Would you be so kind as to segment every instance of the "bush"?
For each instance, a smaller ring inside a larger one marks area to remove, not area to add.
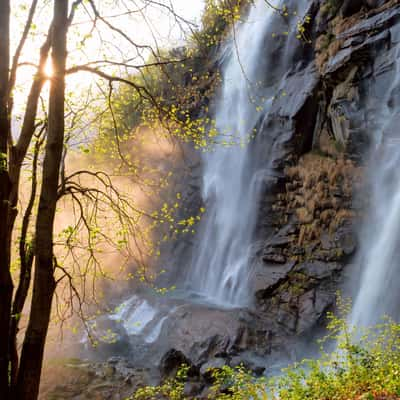
[[[388,319],[383,323],[368,329],[357,328],[348,325],[346,319],[335,318],[332,314],[328,315],[330,322],[328,326],[330,333],[324,340],[333,339],[337,342],[336,350],[332,353],[323,352],[319,359],[304,361],[298,365],[292,366],[287,369],[283,377],[278,379],[273,385],[275,392],[281,400],[312,400],[387,399],[397,399],[400,395],[400,325]]]

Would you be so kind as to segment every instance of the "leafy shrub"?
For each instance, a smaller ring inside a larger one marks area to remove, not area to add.
[[[330,321],[328,327],[330,334],[323,340],[334,339],[338,345],[333,353],[322,352],[320,359],[306,360],[285,370],[285,374],[273,384],[274,391],[281,400],[311,400],[386,399],[395,399],[400,398],[400,326],[387,318],[383,323],[370,328],[358,328],[348,325],[346,319],[341,319],[329,314]]]

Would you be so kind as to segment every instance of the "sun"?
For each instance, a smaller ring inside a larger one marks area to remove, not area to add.
[[[44,73],[47,79],[48,77],[49,79],[53,77],[54,73],[53,65],[51,57],[48,57],[48,58],[45,65],[44,69]]]

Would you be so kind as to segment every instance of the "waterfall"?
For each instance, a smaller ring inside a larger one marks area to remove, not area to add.
[[[117,325],[116,331],[121,332],[119,341],[125,340],[125,334],[135,346],[143,338],[147,344],[158,342],[166,321],[174,320],[176,311],[182,306],[214,305],[220,308],[246,307],[251,305],[254,289],[252,283],[254,248],[254,238],[260,210],[259,203],[266,190],[268,179],[276,180],[273,163],[283,153],[274,151],[284,142],[276,139],[276,129],[271,136],[264,125],[277,93],[282,91],[282,83],[291,72],[300,70],[302,66],[301,53],[304,43],[297,39],[297,24],[304,15],[309,0],[297,0],[275,1],[275,6],[287,5],[286,13],[279,13],[264,0],[256,0],[249,8],[246,18],[235,24],[234,32],[221,50],[219,57],[221,63],[222,81],[214,108],[214,120],[217,133],[212,149],[203,153],[202,184],[202,194],[206,210],[198,230],[191,259],[185,269],[185,284],[165,296],[156,296],[145,288],[122,303],[115,312],[102,319],[95,320],[98,337],[106,336],[110,322]],[[86,335],[81,342],[87,343],[88,339]]]
[[[246,306],[249,302],[249,287],[251,280],[251,244],[254,234],[259,210],[258,203],[263,187],[263,177],[271,160],[265,160],[272,151],[257,151],[258,137],[248,142],[261,115],[267,115],[274,92],[273,87],[276,82],[265,84],[265,75],[271,65],[282,77],[288,68],[290,52],[284,52],[282,59],[272,59],[265,50],[269,42],[274,41],[268,30],[275,17],[282,18],[263,0],[258,0],[251,8],[245,22],[236,25],[233,36],[224,49],[225,57],[222,70],[223,81],[216,108],[215,119],[218,135],[217,140],[237,143],[229,146],[216,145],[213,150],[205,153],[203,159],[203,198],[207,211],[197,238],[186,286],[215,304],[227,306]],[[288,41],[297,40],[291,37]]]
[[[228,146],[218,145],[211,151],[205,153],[203,161],[204,165],[203,178],[203,197],[207,210],[198,245],[194,253],[189,279],[190,286],[196,292],[218,304],[241,305],[247,301],[247,285],[249,281],[249,248],[256,220],[257,209],[256,204],[260,189],[260,182],[257,182],[257,177],[250,174],[251,164],[257,160],[251,160],[250,147],[244,143]],[[215,114],[216,128],[220,135],[236,141],[246,142],[252,131],[257,115],[256,106],[252,100],[255,94],[253,84],[258,74],[257,67],[260,63],[262,45],[266,28],[273,12],[263,1],[258,1],[252,8],[246,21],[236,28],[236,40],[229,42],[225,51],[229,57],[223,70],[223,83]]]
[[[369,172],[370,186],[372,190],[368,215],[361,238],[360,260],[362,273],[358,293],[355,300],[351,321],[353,324],[366,326],[374,324],[385,314],[395,318],[400,316],[400,223],[400,140],[398,133],[400,121],[400,44],[396,50],[396,64],[392,71],[391,84],[386,92],[385,98],[380,102],[381,106],[374,115],[374,126],[371,130],[373,144],[373,148],[369,164]]]

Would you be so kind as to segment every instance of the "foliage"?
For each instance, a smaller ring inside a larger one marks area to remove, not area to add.
[[[134,396],[133,396],[128,400],[140,400],[153,399],[157,398],[162,399],[179,400],[184,398],[183,396],[185,384],[187,377],[189,369],[187,366],[183,365],[181,369],[177,373],[176,377],[170,380],[166,380],[162,385],[155,387],[147,387],[139,389]]]
[[[262,400],[267,399],[265,391],[265,383],[263,379],[256,379],[242,367],[232,368],[226,366],[221,369],[213,371],[212,376],[215,383],[210,387],[207,399],[225,400],[232,399],[237,400],[253,398]],[[184,365],[178,373],[176,378],[168,380],[158,387],[147,387],[139,389],[134,396],[131,397],[130,400],[144,400],[157,399],[182,400],[187,398],[184,394],[185,385],[189,368]]]
[[[345,317],[339,318],[329,313],[328,335],[321,341],[322,344],[331,343],[336,343],[336,351],[329,353],[323,350],[320,359],[305,360],[298,364],[293,365],[284,370],[282,376],[268,380],[264,378],[255,378],[241,367],[235,369],[228,367],[213,371],[214,383],[205,398],[221,400],[233,399],[274,400],[305,400],[392,399],[400,398],[400,325],[388,319],[372,328],[356,328],[349,325]],[[184,395],[184,381],[186,368],[176,379],[167,381],[161,386],[141,389],[130,399],[135,400],[147,400],[156,398],[182,400],[191,398]],[[343,310],[349,310],[348,303],[339,304]]]
[[[193,34],[193,39],[197,45],[197,51],[201,54],[207,54],[210,48],[217,46],[219,46],[224,39],[228,28],[231,28],[236,21],[240,20],[243,15],[242,9],[252,2],[249,0],[206,0],[205,9],[202,18],[202,28],[197,32]]]
[[[221,82],[217,55],[228,34],[235,38],[236,23],[244,20],[246,14],[245,10],[252,4],[253,0],[206,0],[200,28],[192,28],[184,46],[164,51],[156,59],[152,56],[147,60],[146,65],[133,73],[128,74],[127,79],[151,93],[151,98],[145,98],[131,86],[121,85],[114,88],[109,94],[108,104],[111,112],[104,113],[98,121],[98,137],[95,143],[94,152],[116,160],[120,159],[121,148],[138,134],[138,130],[145,126],[152,129],[156,126],[180,142],[193,144],[196,150],[208,151],[215,143],[217,134],[215,122],[211,117],[210,108],[215,93]],[[307,31],[312,18],[308,15],[297,22],[297,38],[305,43],[310,41]],[[290,10],[284,5],[279,7],[266,0],[265,6],[270,7],[285,19],[297,15],[297,10]],[[225,146],[237,145],[244,146],[248,143],[238,142],[231,132],[218,132],[221,144]],[[262,109],[259,104],[254,104],[258,112]],[[249,141],[253,137],[253,133],[249,133]],[[288,32],[281,33],[287,37]],[[137,164],[130,167],[137,168]]]
[[[163,51],[156,61],[151,56],[145,67],[126,77],[139,86],[145,87],[152,97],[145,99],[131,86],[120,85],[113,90],[108,102],[112,112],[104,114],[99,121],[99,137],[96,142],[95,152],[107,150],[107,154],[116,154],[121,143],[129,141],[135,134],[138,127],[146,126],[152,128],[156,125],[160,126],[172,136],[184,142],[194,144],[196,149],[204,149],[208,147],[209,142],[213,142],[216,132],[214,123],[209,116],[209,104],[221,80],[216,60],[217,51],[229,31],[243,14],[243,8],[252,2],[249,0],[206,0],[201,26],[192,30],[185,46]],[[117,134],[119,144],[114,142]],[[168,60],[165,64],[162,60]]]
[[[345,318],[338,318],[329,313],[329,321],[328,328],[330,333],[322,342],[333,339],[337,344],[336,349],[333,353],[322,352],[320,359],[306,360],[299,364],[288,368],[284,376],[276,381],[273,387],[279,398],[287,400],[299,400],[308,399],[312,400],[329,399],[341,400],[362,398],[371,399],[400,396],[400,325],[388,319],[372,328],[358,328],[349,325]],[[348,304],[343,304],[344,309],[349,309]]]

